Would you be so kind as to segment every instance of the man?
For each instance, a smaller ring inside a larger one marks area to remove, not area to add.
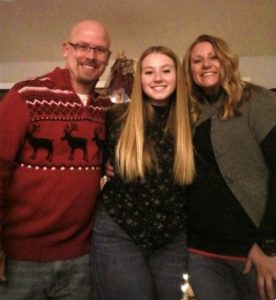
[[[10,300],[37,299],[91,299],[91,284],[89,276],[89,243],[92,227],[92,217],[99,191],[102,157],[101,149],[105,133],[104,124],[104,116],[110,102],[94,92],[95,85],[105,69],[110,57],[110,36],[102,24],[93,20],[86,20],[75,25],[63,47],[66,69],[57,68],[52,72],[41,77],[18,83],[9,91],[0,103],[0,257],[0,299]]]

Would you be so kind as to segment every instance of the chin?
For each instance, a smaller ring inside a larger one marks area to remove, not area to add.
[[[83,84],[90,84],[98,79],[98,77],[94,76],[92,77],[81,77],[79,78],[79,82]]]
[[[163,102],[161,101],[165,101],[171,96],[169,95],[161,95],[163,96],[159,95],[161,96],[157,96],[154,98],[152,98],[153,100]]]

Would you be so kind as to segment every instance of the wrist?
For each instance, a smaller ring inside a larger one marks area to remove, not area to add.
[[[257,243],[265,254],[269,256],[276,256],[276,239],[272,238],[267,238],[259,241]]]

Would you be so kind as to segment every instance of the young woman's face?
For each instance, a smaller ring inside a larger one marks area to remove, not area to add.
[[[219,88],[220,84],[220,75],[221,65],[219,60],[215,52],[211,43],[207,42],[200,42],[194,46],[191,52],[190,59],[190,65],[193,81],[194,79],[195,84],[202,88],[204,92],[208,94],[212,94],[216,93]]]
[[[142,66],[141,79],[143,92],[152,100],[162,105],[162,102],[166,102],[166,101],[176,89],[176,67],[174,61],[168,56],[164,54],[160,53],[151,53],[144,58],[142,62]]]

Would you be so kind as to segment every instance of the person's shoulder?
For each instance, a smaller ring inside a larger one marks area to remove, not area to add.
[[[94,90],[92,93],[92,96],[94,104],[98,107],[106,108],[107,109],[111,107],[112,105],[113,104],[108,96],[104,94],[102,94]]]
[[[256,97],[262,97],[266,96],[270,98],[271,97],[273,96],[273,93],[268,89],[260,85],[255,84],[251,83],[246,83],[244,89],[245,93],[248,92],[250,93],[251,97],[251,98]]]
[[[251,121],[255,124],[261,124],[262,127],[270,128],[276,125],[276,99],[273,95],[270,90],[264,87],[254,84],[250,84],[245,88],[245,92],[249,92],[249,96],[248,101],[244,101],[244,109],[245,115],[247,115]]]
[[[107,120],[114,122],[120,122],[124,117],[128,108],[129,104],[127,103],[121,103],[119,104],[113,104],[108,110],[106,116]]]
[[[249,84],[247,83],[244,88],[244,99],[247,100],[243,103],[251,107],[258,107],[265,106],[273,108],[271,109],[276,109],[276,98],[270,90],[262,86],[254,84]]]
[[[16,83],[12,88],[14,90],[18,92],[21,92],[33,89],[47,87],[45,88],[50,88],[53,86],[53,82],[52,75],[54,72],[52,72],[41,76],[31,77],[27,79]]]
[[[129,106],[129,103],[121,103],[117,104],[114,104],[110,107],[109,112],[111,114],[115,116],[120,116],[126,112]]]

